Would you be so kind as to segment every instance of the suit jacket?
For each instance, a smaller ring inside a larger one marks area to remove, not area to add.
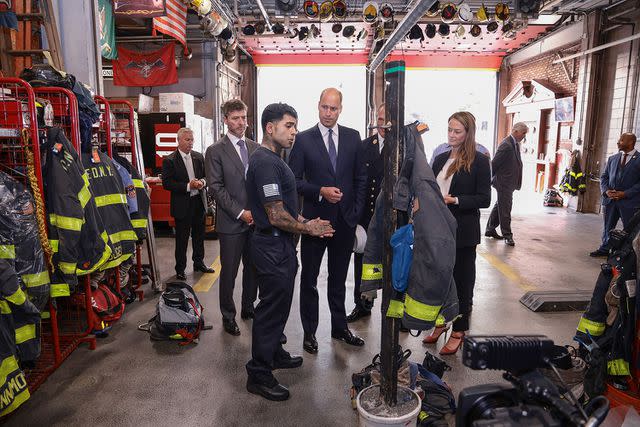
[[[614,201],[606,196],[605,192],[609,190],[617,190],[625,192],[625,198],[616,202],[622,208],[640,208],[640,154],[636,151],[633,156],[627,158],[627,162],[624,168],[620,168],[620,164],[622,156],[620,152],[609,157],[605,170],[601,177],[600,184],[603,204],[606,205]]]
[[[365,201],[366,172],[362,158],[362,148],[361,139],[358,131],[344,126],[338,126],[338,156],[335,173],[332,167],[319,127],[317,125],[298,134],[289,158],[289,165],[296,178],[297,190],[303,198],[302,214],[309,219],[319,217],[330,221],[335,226],[339,213],[350,227],[355,227],[361,217]],[[324,199],[319,200],[320,190],[322,186],[339,188],[343,195],[339,203],[333,204]]]
[[[503,140],[499,146],[491,163],[492,171],[493,175],[491,183],[498,191],[512,191],[521,189],[522,179],[522,162],[520,152],[514,148],[515,139],[510,135]]]
[[[221,233],[227,233],[231,234],[245,232],[249,227],[245,222],[237,218],[242,209],[248,209],[247,196],[245,185],[245,171],[243,163],[229,137],[225,136],[221,139],[207,148],[205,156],[205,164],[208,189],[215,199],[217,204],[216,221],[216,230]],[[244,138],[249,156],[258,148],[258,144],[248,138]]]
[[[358,223],[367,229],[375,210],[375,206],[376,200],[381,189],[381,185],[383,177],[383,157],[379,147],[379,137],[377,134],[369,137],[362,141],[363,156],[367,177],[365,203],[362,215]]]
[[[162,170],[162,180],[163,188],[171,192],[170,201],[170,214],[176,219],[182,219],[186,217],[190,194],[187,190],[187,185],[189,181],[188,173],[182,157],[177,150],[163,159]],[[192,150],[191,154],[195,178],[200,179],[205,179],[204,157],[199,152]]]
[[[457,221],[456,247],[465,247],[474,246],[480,243],[480,213],[479,209],[489,207],[491,202],[491,171],[488,157],[476,150],[476,155],[470,171],[461,170],[455,173],[452,178],[449,194],[458,198],[458,205],[452,204],[447,205]],[[447,152],[439,155],[434,159],[433,172],[435,176],[439,174],[451,153]]]

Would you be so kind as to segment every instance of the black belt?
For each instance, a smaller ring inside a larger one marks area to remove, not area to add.
[[[291,234],[273,227],[270,228],[260,229],[256,229],[256,232],[263,235],[273,236],[277,237],[282,236],[288,236]]]

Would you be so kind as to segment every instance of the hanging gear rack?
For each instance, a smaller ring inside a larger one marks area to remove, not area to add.
[[[0,170],[8,174],[31,190],[36,199],[36,214],[45,219],[46,215],[40,148],[40,139],[37,119],[35,91],[27,82],[16,78],[0,78]],[[25,371],[30,390],[34,391],[62,362],[82,342],[88,342],[90,349],[95,349],[95,337],[88,336],[87,329],[83,329],[78,317],[70,316],[63,307],[72,307],[67,298],[57,298],[55,304],[49,300],[49,312],[42,312],[41,353],[34,368]],[[61,92],[66,90],[60,88],[38,88],[39,95],[48,98],[48,89]],[[85,300],[85,311],[92,314],[89,294]],[[72,104],[75,98],[71,92],[66,91],[67,104]],[[70,107],[63,123],[72,123]],[[39,221],[44,224],[42,228],[46,231],[46,221]]]

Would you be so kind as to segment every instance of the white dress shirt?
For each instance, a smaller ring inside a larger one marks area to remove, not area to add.
[[[196,179],[193,166],[192,158],[190,153],[185,153],[180,150],[178,150],[182,158],[186,168],[188,175],[190,181]],[[191,183],[187,183],[187,192],[190,192],[191,196],[194,196],[198,194],[198,189],[191,189],[190,184]]]
[[[236,152],[238,156],[242,163],[242,158],[239,145],[237,144],[241,139],[244,141],[246,149],[247,149],[247,155],[248,153],[248,146],[246,142],[246,138],[239,138],[229,132],[227,135],[228,138]],[[238,215],[237,214],[236,219],[240,219],[240,218],[245,211],[245,209],[242,209]],[[245,170],[245,178],[246,176],[246,168]]]
[[[383,137],[378,134],[378,137],[379,153],[381,153],[384,145],[384,137]]]
[[[624,158],[624,155],[627,154],[626,162],[627,164],[636,152],[637,151],[635,148],[633,149],[627,153],[623,152],[625,151],[620,151],[621,155],[620,161],[620,165],[621,165]]]
[[[318,123],[318,127],[321,133],[327,153],[329,152],[329,145],[328,141],[329,129],[320,123]],[[338,127],[337,123],[331,128],[333,132],[332,134],[332,138],[334,142],[336,150],[336,155],[340,154],[339,153],[339,142]]]

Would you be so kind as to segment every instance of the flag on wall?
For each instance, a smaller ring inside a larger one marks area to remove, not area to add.
[[[125,16],[133,18],[148,18],[165,15],[165,0],[114,0],[114,14],[121,16]]]
[[[187,54],[188,50],[186,40],[186,26],[187,6],[179,0],[166,0],[166,16],[153,18],[153,32],[154,36],[158,32],[171,36],[180,42],[183,46],[184,53]]]
[[[175,58],[175,43],[170,43],[156,51],[147,53],[142,53],[119,47],[118,48],[118,59],[113,61],[113,74],[114,84],[120,86],[131,86],[140,87],[169,85],[177,83],[178,79]]]
[[[115,24],[111,0],[99,0],[98,4],[100,31],[100,39],[101,53],[104,58],[111,59],[116,59],[118,54],[117,52],[115,38]]]

